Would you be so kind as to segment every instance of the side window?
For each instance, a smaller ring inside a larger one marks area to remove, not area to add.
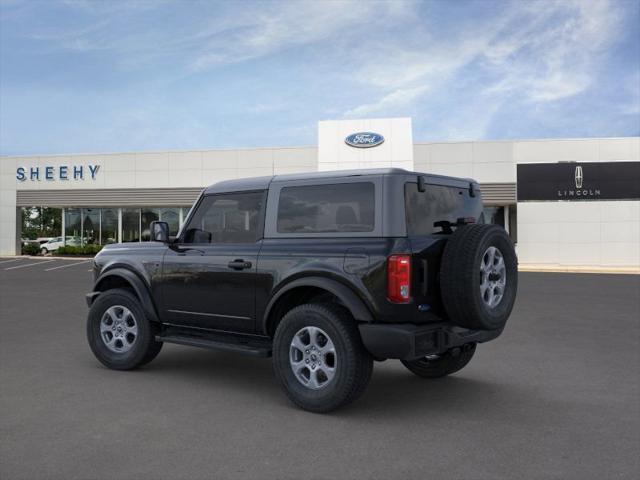
[[[345,232],[370,232],[374,230],[374,221],[375,187],[373,183],[365,182],[286,187],[282,188],[280,192],[277,217],[277,233],[322,233]]]
[[[187,243],[253,243],[261,237],[261,231],[264,201],[265,197],[264,192],[249,192],[247,193],[235,193],[207,196],[202,200],[186,228],[183,241]]]

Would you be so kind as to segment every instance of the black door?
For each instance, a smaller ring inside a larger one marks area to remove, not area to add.
[[[262,241],[264,209],[266,192],[243,192],[205,196],[200,202],[178,241],[170,246],[164,257],[162,276],[163,305],[162,310],[163,321],[176,324],[204,328],[244,332],[253,332],[255,328],[255,290],[257,260]]]

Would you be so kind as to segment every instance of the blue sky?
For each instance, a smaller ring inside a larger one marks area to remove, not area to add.
[[[414,141],[481,139],[623,136],[640,135],[640,2],[636,0],[517,1],[509,2],[486,1],[364,2],[348,1],[232,2],[194,1],[90,1],[0,0],[0,154],[62,153],[305,145],[317,144],[317,120],[401,116],[413,117]]]

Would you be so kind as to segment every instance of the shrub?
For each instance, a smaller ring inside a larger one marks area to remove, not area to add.
[[[37,255],[41,252],[40,251],[41,246],[36,243],[28,243],[22,246],[22,254],[25,255]]]
[[[91,245],[77,246],[64,246],[57,249],[54,255],[75,255],[92,256],[98,253],[102,249],[102,245],[97,245],[89,244]]]

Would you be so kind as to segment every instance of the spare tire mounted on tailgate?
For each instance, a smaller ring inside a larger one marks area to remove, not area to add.
[[[472,329],[493,330],[502,329],[514,305],[517,288],[517,260],[513,244],[505,230],[497,225],[476,224],[459,227],[446,243],[441,265],[440,282],[443,303],[450,320],[457,325]]]

